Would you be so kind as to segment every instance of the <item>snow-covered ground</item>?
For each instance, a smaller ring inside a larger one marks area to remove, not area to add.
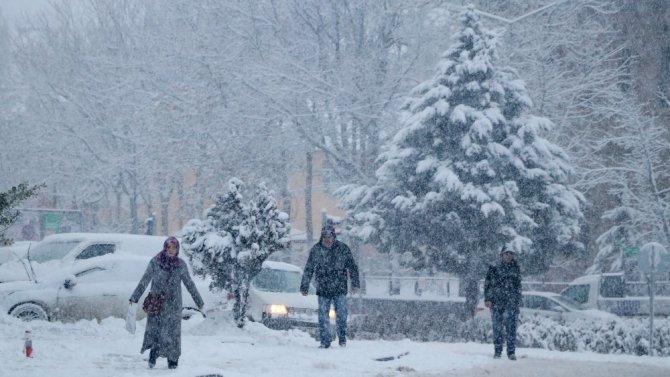
[[[506,359],[493,360],[491,345],[471,343],[424,343],[408,341],[376,341],[350,340],[346,348],[317,349],[318,343],[306,333],[297,330],[283,331],[271,330],[252,322],[243,331],[235,328],[226,313],[211,313],[207,319],[196,318],[183,322],[182,355],[177,370],[168,370],[165,359],[159,359],[156,369],[148,369],[146,359],[149,353],[139,354],[145,322],[139,321],[136,334],[132,335],[126,332],[123,320],[110,318],[98,323],[94,321],[81,321],[69,324],[40,322],[25,323],[4,315],[0,316],[0,377],[48,376],[52,377],[155,376],[189,377],[212,374],[219,374],[226,377],[245,376],[289,376],[293,377],[362,376],[380,377],[403,376],[468,376],[473,377],[493,375],[497,377],[564,376],[615,377],[620,376],[657,377],[670,375],[670,358],[559,352],[534,349],[520,349],[516,352],[520,358],[515,363]],[[26,328],[33,330],[34,358],[23,356],[23,333]],[[410,353],[392,361],[374,361],[375,358],[404,354]]]

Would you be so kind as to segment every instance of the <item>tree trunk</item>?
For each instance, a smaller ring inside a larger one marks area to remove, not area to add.
[[[182,220],[184,216],[184,208],[185,204],[184,191],[184,182],[183,177],[180,177],[176,183],[177,185],[177,199],[179,200],[179,204],[177,208],[176,218],[178,219],[179,223],[179,229],[181,229],[183,225]]]
[[[466,301],[465,302],[465,312],[466,318],[472,318],[474,317],[479,296],[479,280],[475,277],[470,275],[466,275],[464,282],[465,286],[464,289]]]
[[[241,281],[236,282],[236,288],[234,289],[235,301],[233,308],[233,315],[238,328],[243,328],[246,322],[249,292],[249,277],[248,273],[244,272],[238,272],[237,275],[241,275]],[[262,318],[257,318],[256,321],[262,320]]]
[[[160,206],[161,208],[161,234],[164,235],[168,235],[169,233],[169,201],[162,201]]]
[[[131,193],[129,199],[131,227],[131,234],[139,234],[138,215],[138,209],[137,186],[135,182],[131,182],[132,186]]]
[[[305,218],[306,234],[307,242],[310,243],[313,241],[313,230],[312,207],[312,190],[313,170],[312,172],[313,164],[313,157],[312,152],[307,152],[306,159],[306,173],[305,196]]]
[[[462,277],[464,286],[463,288],[463,292],[466,298],[464,312],[466,318],[474,318],[479,297],[479,283],[482,277],[480,273],[481,267],[481,261],[476,257],[471,255],[466,262],[466,268],[464,276]],[[481,251],[477,251],[476,255],[480,255]]]

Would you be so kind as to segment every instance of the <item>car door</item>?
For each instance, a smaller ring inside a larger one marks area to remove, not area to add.
[[[66,320],[95,319],[100,320],[112,315],[120,317],[124,315],[124,302],[127,303],[128,295],[122,295],[115,281],[113,264],[102,264],[91,266],[87,266],[77,271],[72,278],[65,280],[59,289],[57,309],[59,319]]]
[[[553,301],[546,297],[538,295],[523,295],[523,310],[526,315],[534,315],[551,318],[555,320],[561,320],[561,311],[555,309],[555,304],[554,306]]]

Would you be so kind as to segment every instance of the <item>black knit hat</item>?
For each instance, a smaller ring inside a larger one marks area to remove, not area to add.
[[[514,255],[516,253],[511,248],[507,246],[503,246],[500,252],[500,254],[501,256],[506,253],[510,253]]]
[[[326,225],[324,225],[321,229],[321,236],[323,236],[327,234],[331,234],[334,238],[336,237],[336,233],[335,229],[332,225],[328,224]]]

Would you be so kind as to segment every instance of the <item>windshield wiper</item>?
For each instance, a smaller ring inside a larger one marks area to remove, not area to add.
[[[22,265],[27,276],[31,282],[34,281],[30,274],[26,265],[21,257],[13,251],[10,251],[12,255],[14,255],[16,258]]]
[[[28,263],[30,267],[32,273],[33,279],[30,280],[32,280],[36,283],[38,283],[37,278],[36,280],[36,275],[33,268],[30,258],[30,249],[32,245],[32,243],[28,245],[27,256]]]

